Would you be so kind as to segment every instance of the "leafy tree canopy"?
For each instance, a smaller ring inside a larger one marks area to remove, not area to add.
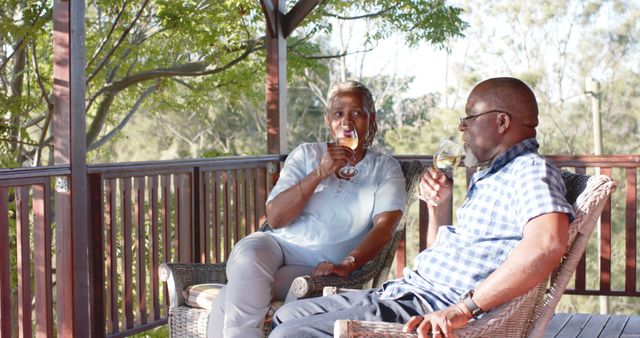
[[[104,147],[109,141],[122,136],[122,130],[136,114],[150,112],[147,117],[177,115],[162,121],[183,117],[203,115],[209,107],[221,114],[237,109],[247,102],[258,103],[264,101],[264,43],[265,19],[258,0],[195,1],[145,0],[90,0],[86,2],[87,147],[91,150],[90,159],[109,159],[111,150]],[[53,108],[51,97],[52,77],[52,0],[7,0],[0,4],[0,61],[0,112],[2,116],[0,156],[4,166],[41,165],[49,154],[51,116]],[[439,0],[404,0],[400,1],[380,0],[350,1],[328,0],[321,3],[289,40],[289,71],[292,77],[301,76],[305,70],[317,68],[321,59],[332,55],[323,54],[319,37],[331,31],[331,19],[370,21],[375,28],[365,33],[370,43],[398,32],[403,33],[408,44],[426,41],[442,48],[450,38],[461,36],[466,24],[460,19],[461,9]],[[259,114],[242,113],[246,116],[262,119]],[[216,153],[225,153],[224,149],[208,149]],[[256,122],[258,129],[265,123]],[[288,1],[289,8],[295,3]]]

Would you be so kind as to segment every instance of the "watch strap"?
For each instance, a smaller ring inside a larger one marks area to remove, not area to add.
[[[475,291],[471,290],[465,294],[462,299],[462,302],[467,309],[472,315],[475,318],[485,312],[474,302],[472,298],[474,292]]]

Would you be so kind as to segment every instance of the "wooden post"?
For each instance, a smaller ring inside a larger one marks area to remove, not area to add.
[[[92,319],[95,315],[94,310],[99,316],[102,309],[96,309],[92,306],[89,294],[89,249],[88,204],[86,156],[85,85],[85,5],[83,0],[55,0],[53,12],[54,29],[53,33],[54,117],[53,126],[54,148],[54,165],[68,165],[71,171],[70,176],[58,177],[55,198],[56,243],[58,336],[63,337],[92,337],[90,327],[96,323]]]
[[[286,39],[283,31],[286,7],[286,0],[268,0],[263,0],[263,9],[267,18],[274,21],[267,20],[266,39],[265,43],[266,47],[266,99],[267,121],[267,150],[269,154],[283,154],[287,152],[287,101],[286,46]],[[268,1],[274,6],[269,6]]]

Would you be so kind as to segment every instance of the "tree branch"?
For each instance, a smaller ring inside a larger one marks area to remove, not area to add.
[[[190,139],[180,134],[176,129],[172,127],[170,123],[166,122],[163,118],[156,114],[156,119],[158,120],[175,136],[191,146],[193,143]]]
[[[96,110],[96,114],[87,130],[86,137],[86,144],[89,145],[93,143],[98,136],[107,119],[108,113],[117,93],[118,92],[107,92],[98,106]]]
[[[138,98],[133,106],[119,124],[105,135],[96,141],[88,145],[88,150],[93,150],[101,146],[108,141],[126,126],[129,121],[137,111],[145,99],[159,88],[159,82],[155,82],[157,83],[146,89],[140,97]]]
[[[232,67],[254,52],[263,48],[265,46],[262,45],[258,46],[253,46],[244,51],[244,53],[222,66],[206,70],[207,64],[203,62],[197,62],[189,63],[168,68],[161,68],[136,74],[122,79],[112,83],[100,89],[93,95],[92,100],[101,95],[108,92],[116,93],[127,88],[132,85],[145,81],[161,78],[178,76],[183,77],[194,77],[215,74],[226,70]]]
[[[47,102],[47,106],[53,108],[53,103],[50,99],[46,89],[43,80],[42,82],[42,77],[39,71],[39,66],[36,55],[35,40],[34,43],[31,45],[32,49],[32,61],[34,65],[34,69],[36,76],[37,83],[41,93],[42,98]]]
[[[126,29],[123,32],[120,37],[116,42],[109,52],[104,57],[93,72],[87,78],[86,83],[90,82],[104,66],[127,36],[141,16],[143,11],[149,2],[149,0],[145,0],[141,7],[132,21]]]
[[[47,133],[52,119],[54,106],[48,95],[40,73],[36,55],[35,40],[32,46],[32,59],[38,85],[39,86],[42,98],[47,102],[47,110],[45,122],[40,135],[38,142],[38,146],[35,157],[34,162],[35,166],[39,166],[41,161],[42,151]]]
[[[377,47],[378,46],[373,46],[373,47],[363,50],[362,50],[351,52],[346,51],[342,53],[330,55],[317,55],[313,56],[311,55],[307,55],[295,49],[291,49],[291,52],[303,58],[308,59],[314,60],[325,59],[331,59],[338,58],[350,55],[365,53],[371,51]]]
[[[86,69],[89,69],[90,67],[96,59],[99,54],[103,50],[106,45],[106,43],[110,40],[111,36],[115,30],[115,26],[116,27],[126,8],[128,0],[124,0],[122,6],[108,32],[106,36],[100,44],[89,61],[87,62]]]
[[[381,16],[393,10],[399,6],[401,4],[397,3],[396,4],[392,6],[373,13],[356,16],[343,16],[325,11],[323,11],[323,15],[326,16],[332,17],[341,20],[356,20],[370,18],[374,17]]]

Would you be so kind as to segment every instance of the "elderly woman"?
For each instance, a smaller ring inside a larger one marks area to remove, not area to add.
[[[398,162],[391,157],[368,149],[376,131],[374,102],[370,90],[359,82],[349,81],[330,88],[324,118],[335,141],[346,131],[356,131],[360,136],[355,150],[332,143],[306,143],[295,148],[288,157],[278,180],[267,200],[266,209],[267,219],[274,231],[253,233],[239,241],[234,247],[228,260],[226,270],[228,282],[215,301],[209,322],[209,337],[261,337],[263,321],[272,300],[283,300],[294,277],[308,274],[345,276],[373,258],[392,237],[393,230],[401,218],[405,200],[404,177]],[[355,177],[343,178],[338,173],[348,162],[355,166],[360,173]]]

